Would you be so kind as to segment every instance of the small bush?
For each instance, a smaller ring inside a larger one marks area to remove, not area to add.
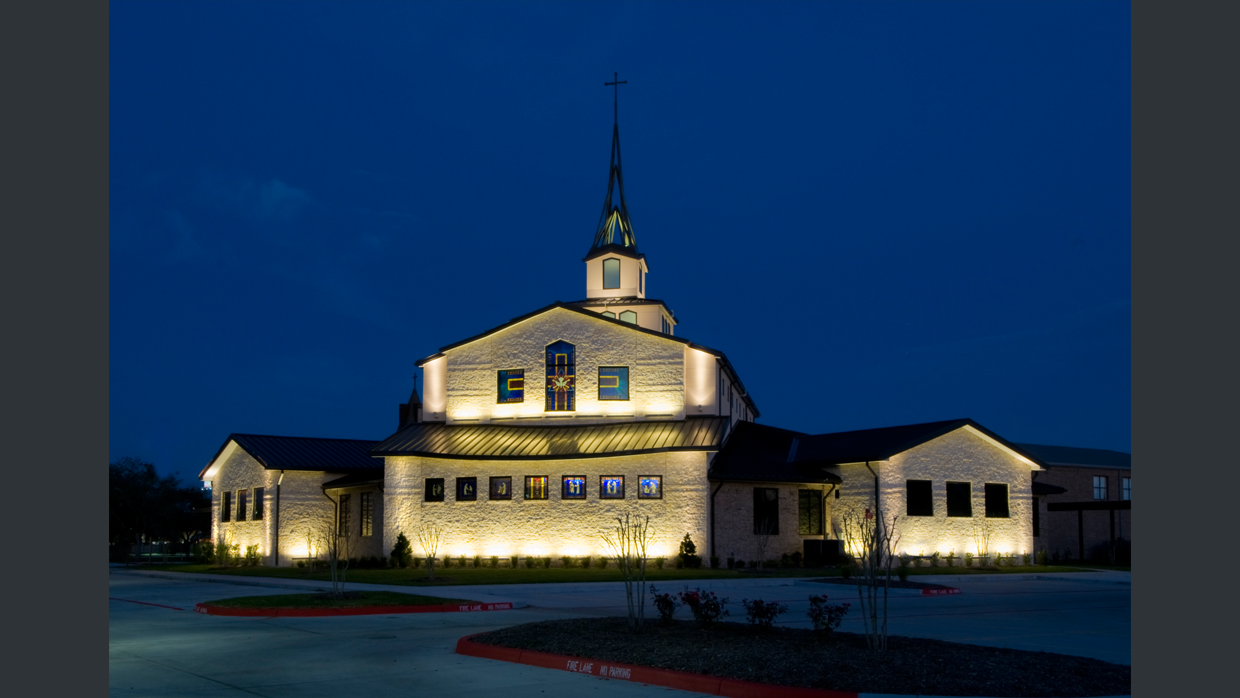
[[[954,567],[954,563],[957,558],[954,553],[954,549],[951,549],[946,557],[947,565],[949,567]]]
[[[458,559],[458,565],[463,568],[467,567],[467,560],[466,556],[462,554]]]
[[[1023,566],[1030,566],[1032,562],[1032,554],[1026,553],[1021,553],[1022,562]]]
[[[726,560],[726,565],[729,570],[736,568],[736,561],[734,557],[730,555]]]
[[[489,566],[492,568],[499,568],[499,560],[498,556],[492,555],[489,559]]]
[[[689,608],[695,619],[702,627],[709,627],[721,618],[731,614],[726,610],[727,598],[720,599],[714,592],[704,590],[700,588],[691,591],[687,589],[678,595],[681,603]]]
[[[810,605],[808,615],[813,625],[814,630],[829,633],[836,629],[850,609],[850,603],[836,604],[827,604],[828,596],[824,594],[820,596],[809,596]]]
[[[412,563],[413,557],[411,543],[404,533],[400,532],[390,556],[394,566],[402,568],[409,567]]]
[[[475,568],[480,568],[482,565],[482,561],[481,556],[475,555],[472,561],[472,566]]]
[[[795,568],[801,568],[803,560],[802,552],[798,551],[791,554],[790,558],[791,562],[791,566]]]
[[[684,559],[679,555],[673,558],[673,567],[676,569],[680,569],[684,567]]]
[[[443,562],[443,569],[447,569],[451,567],[452,560],[451,556],[445,555]]]
[[[600,556],[598,560],[598,565],[600,569],[606,569],[609,564],[609,558],[604,556]]]
[[[423,559],[419,557],[412,557],[412,567],[416,569],[420,567],[423,563]]]
[[[542,567],[545,569],[549,569],[551,566],[551,559],[552,558],[548,557],[541,558]]]
[[[526,556],[525,561],[524,559],[526,569],[530,569],[534,568],[535,564],[535,558],[532,556]]]
[[[966,552],[964,555],[964,567],[972,567],[972,563],[974,555],[970,552]]]
[[[758,569],[760,566],[760,562],[755,560],[749,560],[746,566],[750,569]]]
[[[909,572],[911,558],[906,554],[901,554],[899,557],[899,563],[897,569],[897,573],[898,577],[901,582],[906,582]]]
[[[1036,552],[1036,561],[1038,565],[1043,566],[1047,565],[1047,552],[1045,548]]]
[[[939,566],[939,562],[941,557],[941,552],[936,551],[931,554],[930,566],[935,567]]]
[[[702,563],[702,557],[696,554],[696,546],[689,535],[687,532],[680,543],[677,568],[683,567],[688,568],[700,568]]]
[[[297,560],[295,564],[296,564],[296,567],[301,568],[305,568],[306,564],[305,560]]]
[[[711,569],[718,569],[720,564],[720,558],[716,555],[712,555],[709,559]]]
[[[592,557],[588,555],[584,556],[580,559],[580,563],[583,569],[589,569],[592,563]]]
[[[656,586],[652,584],[650,589],[654,604],[660,615],[661,620],[665,623],[671,623],[674,613],[678,605],[676,598],[668,593],[657,594]]]
[[[837,569],[843,579],[847,580],[851,578],[853,569],[851,563],[848,561],[843,561],[837,564]]]
[[[573,567],[573,557],[565,555],[561,557],[562,566],[566,569]]]
[[[770,628],[777,617],[789,610],[786,605],[775,602],[766,602],[760,599],[756,599],[752,602],[743,598],[742,603],[746,610],[748,622],[760,628]]]
[[[654,561],[657,569],[663,569],[666,561],[665,557],[659,556],[661,557],[656,557]]]
[[[792,567],[791,556],[787,553],[782,553],[779,564],[781,568],[788,568]]]
[[[518,567],[518,557],[513,556],[509,558],[510,560],[510,568],[515,569]]]

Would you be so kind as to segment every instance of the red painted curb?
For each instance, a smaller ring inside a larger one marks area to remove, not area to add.
[[[501,603],[423,605],[421,606],[365,606],[346,608],[303,609],[291,608],[230,608],[217,606],[207,603],[200,603],[195,605],[194,611],[208,615],[244,617],[314,617],[422,613],[447,612],[469,612],[510,610],[514,607],[510,601]]]
[[[923,588],[921,591],[921,595],[944,595],[959,594],[961,589],[948,587],[944,589],[933,589]]]
[[[584,658],[513,649],[476,643],[471,640],[474,634],[458,639],[456,653],[464,655],[587,674],[601,678],[616,679],[732,698],[858,698],[859,693],[782,686],[743,681],[706,675]]]

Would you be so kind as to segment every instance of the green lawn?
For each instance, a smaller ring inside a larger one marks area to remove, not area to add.
[[[437,606],[449,603],[474,603],[467,600],[383,591],[360,592],[359,598],[333,598],[323,593],[311,593],[236,597],[205,602],[215,606],[233,608],[338,608],[376,606],[421,606],[432,605]]]
[[[437,567],[435,581],[428,580],[425,569],[356,569],[348,571],[346,581],[352,583],[416,586],[589,582],[624,581],[619,568],[611,566],[605,569],[591,568],[509,568]],[[659,569],[651,567],[646,572],[647,581],[705,580],[767,577],[832,577],[841,575],[836,568],[774,568],[757,573],[722,569]],[[143,569],[228,575],[270,577],[323,581],[331,581],[328,570],[314,570],[292,567],[255,567],[215,568],[208,565],[154,565]],[[1026,566],[991,568],[987,569],[940,566],[936,568],[922,567],[909,569],[909,576],[937,574],[1009,574],[1087,571],[1079,568],[1062,566]]]

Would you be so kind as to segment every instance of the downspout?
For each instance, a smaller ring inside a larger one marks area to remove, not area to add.
[[[327,499],[333,504],[334,511],[333,524],[331,531],[332,535],[336,535],[339,531],[339,503],[335,500],[332,499],[325,489],[321,491]]]
[[[879,497],[880,492],[879,487],[879,476],[870,465],[870,461],[866,461],[865,465],[874,477],[875,509],[875,513],[876,523],[882,521],[880,516]]]
[[[829,540],[829,531],[831,528],[830,524],[831,518],[826,515],[828,497],[838,486],[834,483],[830,483],[830,489],[823,490],[821,509],[821,514],[823,517],[824,540]]]
[[[711,494],[710,499],[710,546],[711,556],[718,556],[716,543],[715,528],[715,498],[725,482],[721,481]]]
[[[274,566],[279,566],[279,536],[280,514],[280,489],[285,472],[281,470],[276,486],[275,499],[275,516],[273,536],[273,552]]]

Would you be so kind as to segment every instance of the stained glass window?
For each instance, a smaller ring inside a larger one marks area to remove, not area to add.
[[[489,498],[492,500],[510,500],[512,497],[512,478],[507,476],[502,477],[490,477],[490,485]]]
[[[639,477],[639,499],[661,499],[663,495],[661,477],[656,475],[643,475]]]
[[[425,481],[424,500],[428,502],[443,502],[445,497],[444,494],[444,478],[428,478]]]
[[[638,323],[637,322],[637,316],[635,312],[630,310],[627,310],[620,313],[619,318],[622,321],[634,324]]]
[[[548,499],[548,476],[525,476],[525,499],[530,500],[544,500]]]
[[[477,498],[477,478],[471,477],[466,478],[456,478],[456,501],[475,501]]]
[[[598,400],[629,400],[629,379],[627,367],[600,367],[598,382]]]
[[[600,499],[624,499],[624,476],[600,476]]]
[[[575,411],[575,348],[573,344],[560,340],[546,347],[546,404],[545,411]]]
[[[515,370],[499,370],[497,380],[498,386],[497,403],[522,403],[524,396],[524,372],[522,368]]]
[[[564,476],[562,480],[562,499],[586,499],[586,480],[585,476]]]

